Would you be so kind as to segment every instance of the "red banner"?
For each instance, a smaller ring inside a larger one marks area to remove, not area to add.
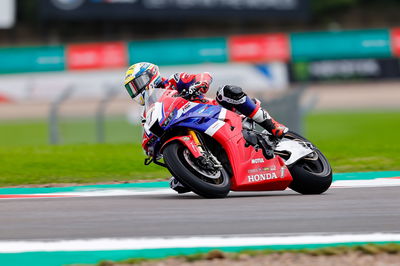
[[[238,62],[257,62],[280,61],[288,61],[290,57],[289,39],[287,35],[279,33],[277,34],[270,34],[248,35],[232,36],[234,37],[229,38],[228,43],[230,58],[231,61]]]
[[[120,68],[126,66],[128,61],[127,48],[125,43],[121,42],[115,42],[111,43],[97,43],[79,44],[69,45],[66,52],[67,62],[67,68],[70,70],[99,69],[116,68]]]
[[[391,33],[391,40],[392,54],[395,56],[400,57],[400,28],[395,28],[393,29],[392,29],[390,33]]]

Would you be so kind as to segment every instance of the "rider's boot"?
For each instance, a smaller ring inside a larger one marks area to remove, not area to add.
[[[280,140],[289,130],[289,128],[273,119],[269,114],[267,111],[260,107],[252,118],[255,122],[272,134],[275,137]]]
[[[169,181],[170,188],[171,188],[176,191],[180,194],[186,193],[191,191],[191,190],[187,188],[183,185],[177,180],[172,176]]]

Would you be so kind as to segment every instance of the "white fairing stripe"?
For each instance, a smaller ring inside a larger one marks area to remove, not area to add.
[[[221,108],[220,115],[219,113],[218,119],[224,121],[226,117],[227,109],[223,108]]]
[[[210,127],[204,132],[210,136],[213,136],[223,125],[224,127],[225,122],[224,122],[220,120],[217,121],[210,126]]]
[[[186,113],[190,110],[198,105],[198,103],[190,102],[186,104],[178,110],[176,117],[177,118],[181,117],[184,113]]]

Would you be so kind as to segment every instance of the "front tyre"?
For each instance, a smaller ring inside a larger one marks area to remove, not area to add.
[[[302,194],[321,194],[327,190],[330,186],[332,182],[332,169],[327,159],[319,149],[314,146],[314,153],[309,156],[304,157],[296,162],[292,165],[288,166],[290,172],[293,178],[293,180],[289,187],[290,188],[295,191]],[[294,132],[288,132],[285,136],[285,138],[304,142],[305,143],[310,143],[307,139]]]
[[[222,168],[215,172],[203,169],[200,166],[196,165],[195,159],[183,144],[177,141],[170,143],[164,148],[163,154],[164,160],[171,174],[181,183],[195,193],[206,198],[223,198],[227,196],[230,190],[231,184],[230,179],[226,171]]]

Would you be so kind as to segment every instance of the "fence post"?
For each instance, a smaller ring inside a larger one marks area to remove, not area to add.
[[[263,101],[260,105],[264,108],[278,121],[284,124],[289,127],[289,129],[302,134],[303,127],[303,110],[305,109],[300,106],[300,100],[305,91],[305,85],[294,90],[293,90],[278,98],[273,99],[268,101]]]
[[[59,109],[62,103],[66,101],[72,94],[74,90],[74,86],[69,86],[63,90],[60,94],[51,104],[49,111],[49,143],[55,145],[55,144],[59,144],[60,139],[59,134],[59,118]]]
[[[108,84],[108,88],[104,96],[101,100],[97,108],[96,113],[96,138],[98,143],[104,143],[105,141],[105,113],[108,106],[111,101],[116,97],[119,92],[120,91],[113,86],[109,85]]]

